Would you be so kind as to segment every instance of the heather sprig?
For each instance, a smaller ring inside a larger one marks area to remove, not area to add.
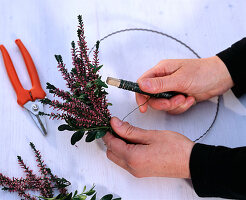
[[[42,159],[40,152],[38,151],[33,143],[29,143],[31,147],[34,152],[36,159],[38,168],[39,168],[40,175],[38,175],[34,174],[32,170],[26,165],[21,157],[22,156],[17,156],[18,162],[18,163],[22,169],[23,167],[24,173],[25,171],[26,177],[24,178],[15,178],[9,179],[11,178],[4,176],[1,172],[0,175],[0,185],[4,187],[1,189],[6,191],[13,192],[17,192],[19,196],[24,198],[25,199],[29,199],[34,200],[38,199],[34,196],[32,196],[27,192],[30,191],[36,191],[40,192],[41,195],[46,198],[50,198],[54,196],[54,190],[57,189],[59,190],[60,194],[67,194],[67,192],[66,187],[70,185],[70,182],[63,178],[59,178],[55,175],[52,173],[50,169],[46,167],[46,165]]]
[[[66,68],[61,55],[54,55],[58,63],[58,69],[61,73],[65,81],[69,91],[65,91],[58,88],[51,83],[47,83],[47,88],[50,93],[61,99],[60,101],[56,100],[44,99],[41,102],[48,105],[58,112],[46,113],[38,113],[41,115],[46,115],[53,119],[58,119],[65,120],[66,123],[58,127],[59,132],[64,130],[73,131],[74,133],[71,138],[71,144],[73,145],[82,138],[85,134],[87,135],[85,141],[90,142],[96,139],[103,137],[107,131],[112,131],[109,121],[111,117],[108,106],[113,104],[107,102],[106,95],[108,94],[104,89],[108,87],[99,74],[99,70],[103,67],[99,63],[98,55],[99,53],[99,41],[96,43],[94,52],[93,61],[91,62],[89,58],[87,44],[85,40],[83,19],[79,14],[78,19],[79,24],[77,31],[78,39],[77,48],[74,41],[71,44],[72,63],[73,67],[69,73]]]
[[[44,199],[47,200],[84,200],[91,196],[90,200],[96,200],[96,196],[95,185],[93,185],[90,189],[86,191],[86,186],[84,186],[83,192],[79,194],[77,190],[73,193],[68,193],[66,187],[70,186],[70,182],[64,178],[60,178],[53,174],[50,168],[48,168],[44,162],[40,153],[36,148],[34,144],[30,142],[30,145],[35,155],[38,168],[39,168],[40,175],[34,174],[32,170],[25,164],[21,156],[17,156],[19,166],[25,171],[26,177],[24,178],[10,178],[0,173],[0,186],[2,186],[2,190],[12,192],[17,192],[21,199],[30,200]],[[99,200],[119,200],[122,198],[113,198],[113,194],[108,194],[104,196]],[[27,192],[35,191],[39,192],[41,196],[33,196]],[[54,190],[58,190],[59,194],[54,197]]]

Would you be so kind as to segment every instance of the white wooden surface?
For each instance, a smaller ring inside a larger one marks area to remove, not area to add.
[[[14,42],[15,38],[20,38],[30,52],[38,70],[43,88],[48,81],[65,89],[65,84],[56,68],[55,54],[62,54],[66,65],[71,69],[70,42],[76,39],[77,14],[83,14],[86,34],[89,47],[92,47],[96,40],[113,31],[126,28],[138,27],[154,29],[168,33],[187,43],[203,57],[211,56],[226,48],[234,42],[245,36],[246,31],[245,14],[246,2],[242,0],[235,1],[229,0],[169,0],[141,1],[119,0],[62,1],[56,0],[51,1],[11,0],[0,0],[0,43],[5,45],[9,52],[24,87],[30,89],[30,82],[20,53]],[[82,190],[83,185],[91,185],[95,182],[99,197],[107,193],[113,193],[127,200],[144,199],[163,199],[167,200],[182,199],[200,199],[195,193],[190,182],[182,179],[158,178],[136,178],[112,163],[106,157],[103,141],[88,144],[83,141],[79,142],[77,148],[70,145],[71,132],[58,132],[57,127],[61,122],[47,120],[48,130],[48,135],[43,137],[26,111],[17,105],[16,96],[5,71],[2,58],[0,58],[0,127],[0,170],[4,175],[19,177],[24,174],[17,164],[16,156],[20,155],[36,172],[35,159],[28,145],[31,140],[41,152],[48,166],[59,176],[63,176],[72,182],[71,190]],[[102,71],[104,80],[109,75],[134,81],[145,71],[156,64],[159,60],[169,58],[195,58],[192,54],[180,45],[166,38],[154,34],[141,32],[127,32],[111,37],[101,43],[101,63],[105,65]],[[216,106],[211,100],[197,105],[184,114],[177,116],[172,116],[165,113],[150,110],[145,114],[141,114],[137,111],[126,119],[131,123],[137,126],[148,129],[170,129],[184,134],[191,139],[195,139],[206,130],[212,120]],[[245,129],[246,130],[245,108],[234,96],[230,91],[222,99],[218,118],[212,130],[201,142],[209,144],[224,145],[233,147],[246,145]],[[109,99],[114,105],[110,108],[112,114],[122,118],[136,106],[134,94],[109,87]],[[0,200],[6,200],[17,199],[17,195],[0,191]],[[246,104],[246,100],[242,98],[241,103]]]

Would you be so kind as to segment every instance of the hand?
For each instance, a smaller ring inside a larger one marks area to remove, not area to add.
[[[130,125],[129,123],[120,121],[117,117],[113,117],[110,122],[114,131],[120,136],[136,144],[127,144],[122,140],[115,137],[108,132],[103,138],[104,141],[107,146],[107,157],[112,161],[129,172],[136,177],[151,177],[155,176],[162,177],[190,178],[189,163],[190,156],[194,143],[186,137],[178,133],[170,131],[144,130]]]
[[[157,65],[146,72],[138,79],[140,89],[149,93],[158,93],[168,91],[176,91],[184,93],[188,95],[186,98],[182,95],[177,95],[169,100],[165,99],[158,99],[152,98],[144,105],[139,108],[142,113],[147,112],[148,105],[155,109],[167,111],[171,114],[178,114],[183,112],[190,108],[196,102],[202,101],[224,93],[233,86],[233,81],[225,65],[219,57],[213,56],[214,57],[199,59],[182,59],[164,60],[158,63]],[[136,93],[136,99],[138,106],[146,102],[147,96]]]

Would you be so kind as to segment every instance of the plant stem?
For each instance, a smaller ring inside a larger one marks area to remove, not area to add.
[[[79,129],[73,130],[76,131],[82,131],[80,130],[84,131],[87,131],[101,129],[110,129],[110,127],[108,126],[105,126],[101,127],[97,127],[91,128]]]

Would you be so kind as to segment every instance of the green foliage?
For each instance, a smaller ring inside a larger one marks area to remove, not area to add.
[[[98,139],[104,136],[109,129],[100,129],[96,130],[91,130],[87,132],[86,142],[91,142],[95,140],[96,139]]]
[[[71,43],[72,48],[75,49],[75,42],[73,40]]]
[[[87,134],[85,141],[87,142],[91,142],[94,141],[97,133],[97,131],[93,130],[92,131],[88,131]]]
[[[73,128],[67,124],[63,124],[59,126],[58,129],[60,131],[66,131],[64,130],[72,131],[75,129]]]
[[[95,81],[91,81],[86,84],[86,87],[89,88],[93,86],[93,84],[96,85],[97,89],[100,89],[100,91],[102,87],[107,88],[108,88],[107,84],[103,81],[102,82],[101,78],[96,79]],[[100,66],[97,68],[92,69],[95,70],[100,70],[98,69]]]
[[[92,69],[93,67],[93,72],[95,73],[100,70],[103,66],[104,65],[101,65],[97,67],[91,64]]]
[[[95,82],[96,86],[100,88],[101,87],[103,87],[108,88],[108,87],[105,82],[100,79],[101,78],[96,79]]]
[[[76,120],[72,118],[65,118],[66,123],[71,127],[75,129],[74,130],[81,128],[83,128],[76,125]]]
[[[92,188],[87,191],[84,190],[86,190],[86,186],[84,186],[83,192],[79,194],[77,190],[73,193],[65,194],[59,194],[58,196],[51,198],[37,197],[41,200],[41,199],[44,200],[87,200],[85,199],[92,200],[96,200],[96,196],[95,185],[93,185]],[[104,196],[99,200],[121,200],[121,198],[117,198],[113,199],[113,195],[112,194],[108,194]],[[87,198],[91,196],[93,196],[89,199]]]
[[[112,200],[113,199],[113,195],[112,194],[108,194],[104,196],[100,199],[103,200]]]
[[[100,49],[99,48],[100,41],[97,41],[96,44],[96,49]]]
[[[96,129],[90,128],[84,128],[76,126],[74,127],[73,128],[74,124],[72,124],[72,120],[65,120],[69,123],[67,124],[63,124],[58,127],[58,130],[61,131],[75,131],[72,136],[71,139],[71,144],[73,145],[77,142],[81,140],[83,137],[85,132],[87,131],[86,136],[87,134],[85,141],[87,142],[91,142],[102,137],[106,134],[107,131],[111,131],[110,130],[108,127],[104,127]]]
[[[50,90],[55,90],[56,88],[56,87],[48,82],[46,84],[46,88]]]
[[[46,98],[42,99],[40,99],[40,102],[47,105],[50,105],[52,102],[50,99]]]
[[[62,56],[60,55],[55,55],[55,57],[58,63],[63,63]]]
[[[58,63],[58,68],[66,82],[66,86],[70,90],[66,91],[60,89],[48,82],[46,87],[51,94],[61,99],[63,101],[55,100],[52,101],[46,98],[40,101],[44,104],[50,105],[55,110],[60,111],[57,113],[53,112],[48,114],[41,112],[38,114],[48,116],[52,119],[66,120],[66,124],[60,125],[58,128],[59,131],[72,131],[74,132],[71,138],[71,144],[73,145],[84,137],[85,132],[86,134],[85,142],[91,142],[104,136],[108,130],[111,130],[110,121],[111,116],[107,106],[112,104],[107,102],[106,95],[108,94],[104,88],[108,88],[107,84],[102,79],[98,71],[104,66],[99,64],[98,56],[99,52],[99,41],[96,42],[93,58],[91,61],[88,54],[88,48],[85,40],[83,19],[79,14],[78,19],[79,23],[77,31],[78,37],[78,44],[77,48],[74,41],[71,42],[72,52],[73,67],[70,72],[66,67],[64,63],[61,55],[54,55]]]
[[[77,131],[72,135],[71,140],[71,144],[73,145],[80,140],[81,140],[85,132],[85,131],[80,130],[78,131]]]
[[[107,131],[105,130],[97,130],[97,132],[95,138],[96,139],[98,139],[102,137],[106,134]]]

